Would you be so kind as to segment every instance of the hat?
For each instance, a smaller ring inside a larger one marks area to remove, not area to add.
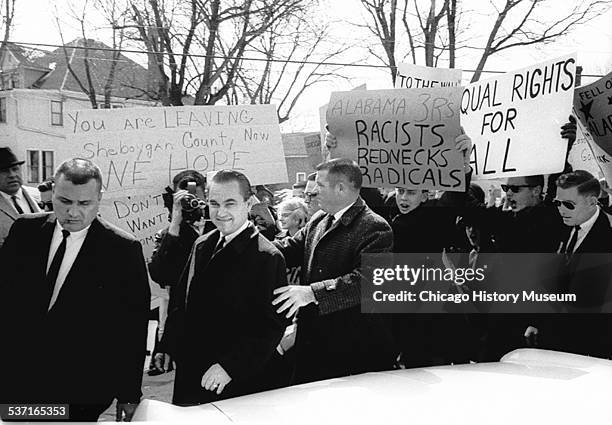
[[[0,170],[8,169],[16,165],[21,165],[26,161],[19,161],[15,155],[10,148],[6,147],[0,147]]]

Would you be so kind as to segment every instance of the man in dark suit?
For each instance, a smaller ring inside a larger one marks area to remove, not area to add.
[[[21,166],[26,161],[19,161],[9,147],[2,147],[0,150],[0,248],[9,232],[10,228],[14,222],[21,215],[25,213],[32,213],[41,212],[37,204],[32,198],[25,186],[22,186],[22,173]]]
[[[301,285],[284,287],[276,290],[277,297],[274,302],[280,312],[291,318],[299,309],[297,325],[295,383],[300,383],[392,368],[396,355],[388,325],[381,316],[360,313],[361,301],[360,279],[361,253],[391,252],[393,237],[391,229],[387,222],[368,207],[359,195],[362,182],[361,172],[356,162],[345,159],[334,159],[318,166],[315,193],[322,211],[317,212],[306,225],[294,236],[275,242],[285,257],[288,266],[302,266]]]
[[[547,335],[544,327],[542,338],[547,347],[559,350],[608,358],[612,355],[612,341],[610,337],[610,314],[601,307],[611,302],[612,266],[612,229],[606,215],[598,205],[597,201],[600,191],[600,183],[591,174],[582,169],[561,175],[557,180],[557,191],[554,203],[558,209],[566,228],[559,251],[565,258],[565,267],[560,280],[561,291],[576,295],[578,301],[568,307],[569,313],[552,318],[548,323],[551,327]]]
[[[5,365],[0,394],[1,403],[69,403],[71,420],[94,421],[117,398],[117,420],[130,419],[140,399],[150,297],[148,277],[140,243],[132,237],[97,217],[101,196],[102,179],[99,168],[88,160],[73,159],[62,163],[56,173],[52,200],[55,213],[42,213],[17,219],[0,254],[0,267],[2,271],[0,311],[0,334],[6,343],[0,353],[0,364]]]
[[[212,177],[208,198],[211,219],[217,228],[196,240],[186,269],[172,295],[169,314],[157,361],[162,364],[165,354],[171,354],[177,364],[173,400],[176,405],[195,405],[254,392],[264,388],[262,372],[266,363],[271,357],[283,334],[286,324],[275,312],[271,304],[274,289],[286,284],[286,268],[282,255],[248,220],[248,212],[252,202],[250,184],[245,175],[235,171],[221,170]]]

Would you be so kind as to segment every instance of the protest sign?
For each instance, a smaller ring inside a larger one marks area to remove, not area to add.
[[[603,148],[594,141],[592,136],[588,130],[583,126],[582,122],[578,121],[577,126],[577,134],[583,136],[591,150],[594,158],[601,171],[599,174],[594,174],[594,176],[599,178],[603,175],[608,182],[612,181],[612,155],[608,154]],[[588,168],[587,171],[592,172]]]
[[[331,159],[331,155],[325,144],[325,139],[326,131],[325,127],[327,123],[327,113],[328,103],[319,108],[320,129],[321,139],[321,145],[322,155],[323,161],[327,161]],[[350,89],[353,91],[367,90],[367,84],[365,83]]]
[[[489,79],[470,84],[464,88],[461,100],[461,124],[474,143],[471,160],[475,176],[482,178],[505,178],[515,176],[556,173],[563,170],[568,142],[560,137],[560,127],[567,122],[570,115],[574,88],[576,57],[572,54]]]
[[[223,169],[239,170],[248,176],[252,184],[276,183],[288,181],[276,110],[273,105],[246,105],[242,106],[217,106],[163,107],[85,110],[67,112],[67,142],[59,149],[63,158],[75,156],[91,160],[102,170],[104,195],[100,211],[104,218],[135,235],[143,245],[145,256],[149,256],[154,245],[154,234],[168,223],[161,194],[177,173],[187,169],[193,169],[202,173]]]
[[[353,159],[359,164],[363,176],[363,185],[367,187],[400,187],[463,191],[465,183],[463,159],[455,147],[455,139],[460,133],[458,110],[461,88],[450,87],[433,89],[403,89],[332,93],[327,113],[327,120],[330,130],[338,139],[338,147],[332,151],[333,156]]]
[[[599,179],[603,178],[603,174],[591,147],[591,143],[589,143],[590,135],[584,133],[582,125],[578,125],[577,130],[576,139],[568,155],[568,161],[574,170],[585,170],[589,172]]]
[[[610,73],[591,84],[576,89],[574,99],[574,107],[576,115],[584,127],[588,130],[588,134],[592,137],[592,142],[591,146],[601,169],[606,177],[607,181],[611,181],[612,173],[612,73]]]
[[[415,88],[442,87],[461,86],[462,72],[460,69],[451,69],[428,67],[421,66],[405,63],[400,63],[397,68],[395,84],[395,88]]]
[[[321,139],[320,134],[315,134],[313,135],[305,136],[304,138],[305,148],[309,158],[309,163],[312,168],[315,169],[317,165],[322,162],[322,154]]]

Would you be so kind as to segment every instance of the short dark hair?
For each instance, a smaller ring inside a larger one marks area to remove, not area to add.
[[[560,175],[556,181],[557,188],[566,189],[576,187],[578,193],[584,196],[593,196],[598,197],[601,191],[601,187],[599,182],[590,172],[583,170],[577,170]]]
[[[337,183],[338,177],[343,176],[349,182],[350,182],[355,190],[360,190],[362,185],[362,174],[360,169],[356,162],[352,160],[344,158],[336,158],[329,161],[317,165],[316,170],[321,171],[325,170],[328,171],[329,181],[333,188]]]
[[[206,178],[200,173],[194,170],[184,170],[175,175],[172,181],[174,190],[181,189],[186,189],[189,182],[195,182],[197,186],[202,187],[200,188],[205,189],[206,183]]]
[[[64,161],[57,169],[54,176],[56,183],[61,175],[67,180],[76,185],[86,184],[93,179],[97,182],[99,191],[102,189],[102,175],[98,166],[89,160],[81,158],[75,158]]]
[[[545,182],[544,176],[540,174],[541,175],[534,175],[524,176],[526,184],[534,187],[537,186],[544,188],[544,180]]]
[[[228,170],[226,169],[217,171],[213,176],[211,180],[211,185],[213,182],[218,183],[228,183],[234,181],[238,183],[240,192],[242,195],[245,201],[249,199],[252,194],[250,181],[248,179],[244,174],[234,170]]]
[[[316,179],[316,172],[312,172],[314,173],[310,173],[307,177],[307,181],[315,181]]]
[[[41,193],[49,191],[51,191],[53,187],[53,179],[49,179],[41,183],[37,188]]]

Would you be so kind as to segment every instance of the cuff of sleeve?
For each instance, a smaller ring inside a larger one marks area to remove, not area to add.
[[[324,281],[315,282],[310,285],[313,291],[315,298],[315,304],[318,305],[320,314],[327,314],[342,308],[338,305],[337,294],[337,280],[335,279],[322,280]]]

